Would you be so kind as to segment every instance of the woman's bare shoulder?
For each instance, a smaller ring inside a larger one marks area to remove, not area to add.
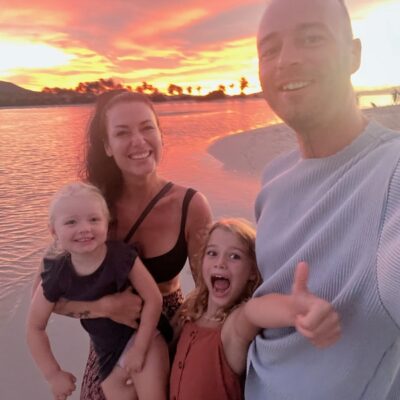
[[[171,190],[166,198],[170,204],[170,206],[174,206],[170,203],[174,203],[175,206],[181,207],[184,198],[188,190],[191,189],[195,191],[195,192],[189,203],[189,211],[188,209],[189,214],[195,210],[197,214],[199,211],[206,212],[208,215],[210,212],[210,208],[209,203],[205,195],[200,192],[194,188],[180,185],[174,184]]]

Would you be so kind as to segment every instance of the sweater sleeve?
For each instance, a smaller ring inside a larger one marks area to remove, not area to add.
[[[399,299],[400,281],[400,163],[398,163],[390,182],[388,191],[386,208],[383,215],[383,223],[379,243],[377,257],[377,271],[378,287],[382,303],[400,330],[400,303]]]

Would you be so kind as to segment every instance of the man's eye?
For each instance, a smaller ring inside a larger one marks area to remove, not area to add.
[[[273,45],[275,46],[270,46],[266,48],[263,49],[261,53],[261,58],[264,59],[271,59],[279,53],[280,49],[281,48],[277,45]]]
[[[309,45],[316,45],[321,44],[324,40],[324,36],[319,34],[307,34],[309,35],[305,35],[305,36],[303,39],[304,44]]]
[[[273,40],[262,44],[260,47],[260,59],[263,59],[268,60],[277,56],[281,50],[282,45],[281,41],[277,40]]]

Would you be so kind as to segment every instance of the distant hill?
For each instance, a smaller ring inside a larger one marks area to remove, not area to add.
[[[38,92],[33,91],[26,89],[25,89],[12,83],[4,81],[0,81],[0,95],[30,95],[41,94]]]
[[[0,107],[28,106],[49,105],[77,104],[92,103],[95,99],[93,95],[82,94],[71,91],[68,93],[59,94],[39,92],[26,89],[23,88],[10,82],[0,81]]]
[[[44,100],[43,93],[33,91],[25,89],[10,82],[0,81],[0,106],[14,106],[37,105],[41,104]]]

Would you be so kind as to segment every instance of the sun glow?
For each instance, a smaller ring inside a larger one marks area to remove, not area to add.
[[[0,63],[0,72],[7,72],[20,69],[29,69],[50,68],[59,67],[68,64],[75,56],[68,54],[57,48],[45,44],[5,41],[0,41],[0,53],[2,56]]]
[[[116,0],[116,6],[102,4],[90,17],[85,15],[86,6],[64,7],[62,2],[18,0],[9,4],[0,14],[0,23],[2,30],[0,41],[0,80],[6,80],[29,89],[40,91],[44,87],[74,88],[81,82],[112,78],[117,81],[134,88],[145,82],[165,93],[170,84],[181,86],[184,92],[203,95],[223,87],[227,94],[240,94],[240,80],[243,76],[248,83],[244,91],[247,95],[261,90],[258,80],[258,66],[254,32],[243,28],[238,20],[230,29],[230,16],[234,16],[236,7],[230,7],[227,3],[244,3],[237,0],[214,2],[218,7],[211,8],[197,0],[187,0],[185,8],[177,14],[168,4],[163,9],[150,5],[147,9],[135,3],[133,16],[122,14],[121,10],[131,10],[131,6],[125,9],[126,0]],[[357,90],[394,87],[400,85],[400,31],[397,20],[400,13],[400,0],[348,0],[355,36],[361,39],[363,49],[361,67],[354,75],[352,81]],[[260,3],[264,0],[253,0],[248,3]],[[251,24],[252,20],[246,19],[245,24]]]
[[[400,36],[400,31],[398,21],[398,17],[400,14],[400,5],[398,1],[379,5],[374,8],[369,9],[368,14],[362,19],[353,21],[353,27],[355,36],[361,39],[362,45],[362,61],[360,70],[353,76],[353,82],[356,87],[380,87],[400,85],[400,54],[399,50]]]

